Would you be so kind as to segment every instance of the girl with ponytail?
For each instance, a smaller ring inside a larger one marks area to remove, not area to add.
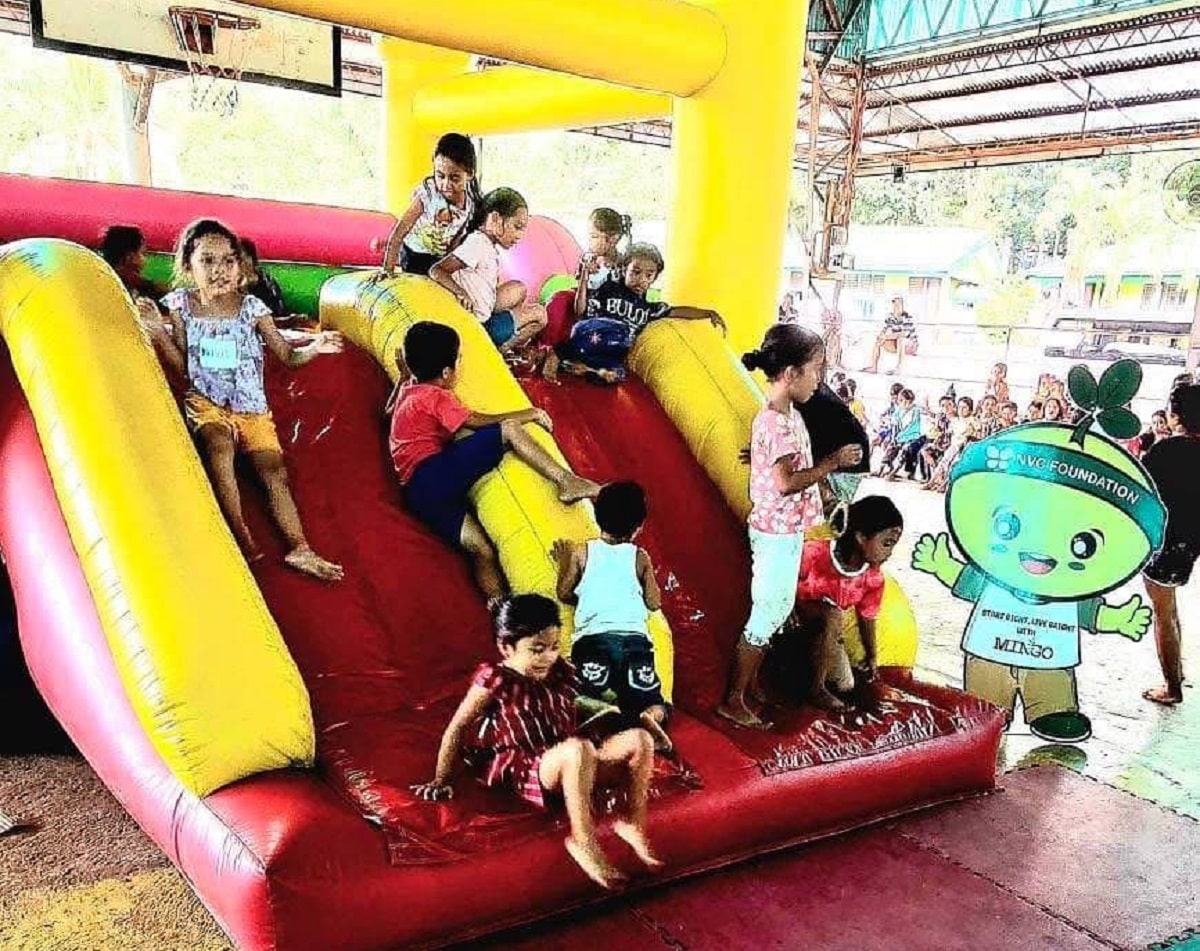
[[[794,324],[776,324],[769,329],[760,348],[742,356],[747,370],[762,370],[768,381],[766,404],[755,418],[752,429],[749,534],[752,559],[751,612],[733,658],[727,695],[716,713],[743,727],[764,728],[766,724],[747,702],[762,698],[756,679],[765,652],[775,632],[787,621],[795,606],[805,530],[823,522],[823,508],[818,483],[829,474],[861,463],[862,448],[849,444],[814,464],[810,439],[798,407],[809,400],[822,382],[824,366],[824,347],[820,337]]]

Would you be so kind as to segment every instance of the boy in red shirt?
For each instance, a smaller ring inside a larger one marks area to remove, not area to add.
[[[499,414],[472,412],[454,394],[460,356],[460,338],[452,328],[431,322],[416,322],[405,336],[403,354],[396,354],[401,376],[386,406],[391,415],[389,448],[409,509],[449,543],[465,549],[472,561],[477,582],[489,600],[503,597],[509,592],[494,549],[469,506],[468,494],[478,480],[496,468],[509,449],[557,487],[559,499],[568,504],[597,496],[600,486],[563,468],[522,429],[525,423],[535,423],[552,432],[551,418],[542,410],[534,408]]]

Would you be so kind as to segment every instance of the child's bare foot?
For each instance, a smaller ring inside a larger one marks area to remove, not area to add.
[[[770,729],[770,724],[760,718],[743,703],[735,704],[727,701],[716,708],[717,715],[743,728],[765,730]]]
[[[1171,706],[1183,703],[1182,686],[1173,687],[1169,685],[1144,690],[1143,698],[1154,703],[1165,706]]]
[[[650,710],[641,712],[639,719],[642,726],[653,738],[655,752],[666,754],[673,751],[673,743],[663,726]]]
[[[294,549],[285,556],[285,563],[299,571],[325,581],[341,581],[345,575],[342,567],[323,558],[310,547],[306,546],[301,546]]]
[[[559,486],[559,499],[565,504],[572,504],[587,499],[594,499],[599,493],[601,486],[592,480],[582,478],[573,474],[568,474]]]
[[[594,843],[589,847],[570,837],[565,840],[565,847],[571,857],[586,875],[597,884],[606,889],[615,888],[626,880],[626,876],[610,864]]]
[[[641,862],[649,868],[655,870],[663,868],[665,863],[654,853],[646,837],[644,830],[628,820],[617,820],[612,824],[613,833],[627,843]]]
[[[819,709],[832,712],[843,711],[846,709],[846,704],[824,687],[823,687],[812,692],[808,699],[808,703]]]

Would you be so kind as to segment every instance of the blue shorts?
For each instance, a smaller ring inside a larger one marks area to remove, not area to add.
[[[483,325],[492,341],[498,346],[502,346],[510,341],[516,335],[516,321],[512,312],[507,310],[493,313]]]
[[[590,634],[582,637],[572,646],[571,660],[579,675],[582,694],[614,703],[633,724],[641,713],[649,707],[665,705],[661,682],[655,667],[654,647],[647,636],[636,634]]]
[[[468,493],[478,480],[498,466],[505,451],[500,425],[494,424],[482,428],[466,437],[452,442],[435,455],[420,463],[404,488],[404,496],[409,509],[439,535],[455,546],[461,546],[462,526],[469,511]]]
[[[635,336],[633,329],[623,322],[605,317],[578,320],[572,328],[570,338],[558,347],[558,356],[564,360],[581,363],[592,369],[603,370],[619,370],[623,368]]]

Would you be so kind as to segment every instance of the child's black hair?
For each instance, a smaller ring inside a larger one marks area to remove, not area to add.
[[[259,262],[259,256],[256,244],[252,239],[246,238],[240,239],[240,249],[243,254],[257,270]]]
[[[893,501],[889,497],[878,495],[871,495],[862,498],[850,505],[844,516],[844,527],[835,525],[835,530],[841,529],[835,543],[835,551],[840,561],[847,562],[857,553],[858,543],[857,538],[859,534],[867,538],[893,528],[903,528],[904,523],[902,515]]]
[[[467,191],[475,206],[476,216],[471,225],[476,226],[482,221],[481,212],[484,200],[479,180],[477,156],[475,148],[470,138],[460,133],[446,133],[439,139],[434,152],[434,158],[441,156],[453,162],[468,173]]]
[[[638,258],[649,261],[656,266],[656,276],[660,276],[665,268],[665,261],[660,251],[655,245],[645,242],[630,243],[620,259],[620,266],[623,271],[633,260]]]
[[[899,396],[903,399],[910,401],[910,402],[915,401],[915,392],[908,388],[903,388],[900,393]]]
[[[460,348],[460,337],[453,328],[429,321],[421,321],[414,324],[407,332],[404,339],[404,360],[417,382],[426,382],[440,378],[445,370],[454,368],[458,360]]]
[[[893,383],[889,390],[890,397],[894,399],[896,397],[904,390],[904,384],[900,383]]]
[[[632,220],[630,216],[622,214],[609,207],[601,207],[593,210],[590,216],[590,220],[599,232],[605,235],[632,242]]]
[[[522,195],[514,189],[507,187],[499,187],[487,193],[483,198],[480,207],[480,222],[485,221],[490,214],[494,212],[500,215],[502,219],[506,220],[514,216],[522,209],[528,210],[528,204]]]
[[[633,481],[608,483],[602,488],[594,501],[594,510],[597,523],[602,532],[618,540],[627,540],[633,536],[646,519],[647,513],[645,494],[641,486]]]
[[[136,252],[145,246],[145,239],[141,230],[135,226],[115,225],[106,229],[101,238],[100,251],[101,255],[108,264],[115,268],[129,255]]]
[[[1171,412],[1185,432],[1192,436],[1200,435],[1200,385],[1196,384],[1178,385],[1172,390],[1169,403]]]
[[[958,399],[958,405],[966,403],[969,411],[973,413],[975,408],[974,400],[968,396],[963,396]]]
[[[240,238],[227,226],[217,219],[198,219],[190,224],[181,234],[176,251],[175,266],[175,282],[186,282],[191,271],[190,260],[199,241],[205,237],[214,235],[227,239],[234,254],[241,254]]]
[[[1019,412],[1019,408],[1017,404],[1010,400],[1004,402],[1000,404],[999,409],[1002,411],[1006,409],[1011,409],[1015,412]]]
[[[561,619],[557,602],[539,594],[519,594],[510,596],[496,603],[492,612],[498,644],[515,646],[522,639],[534,636],[549,628],[561,627]]]
[[[742,364],[749,370],[761,369],[770,381],[778,379],[787,368],[804,366],[823,353],[824,345],[820,336],[795,324],[774,324],[769,328],[759,349],[742,354]]]

